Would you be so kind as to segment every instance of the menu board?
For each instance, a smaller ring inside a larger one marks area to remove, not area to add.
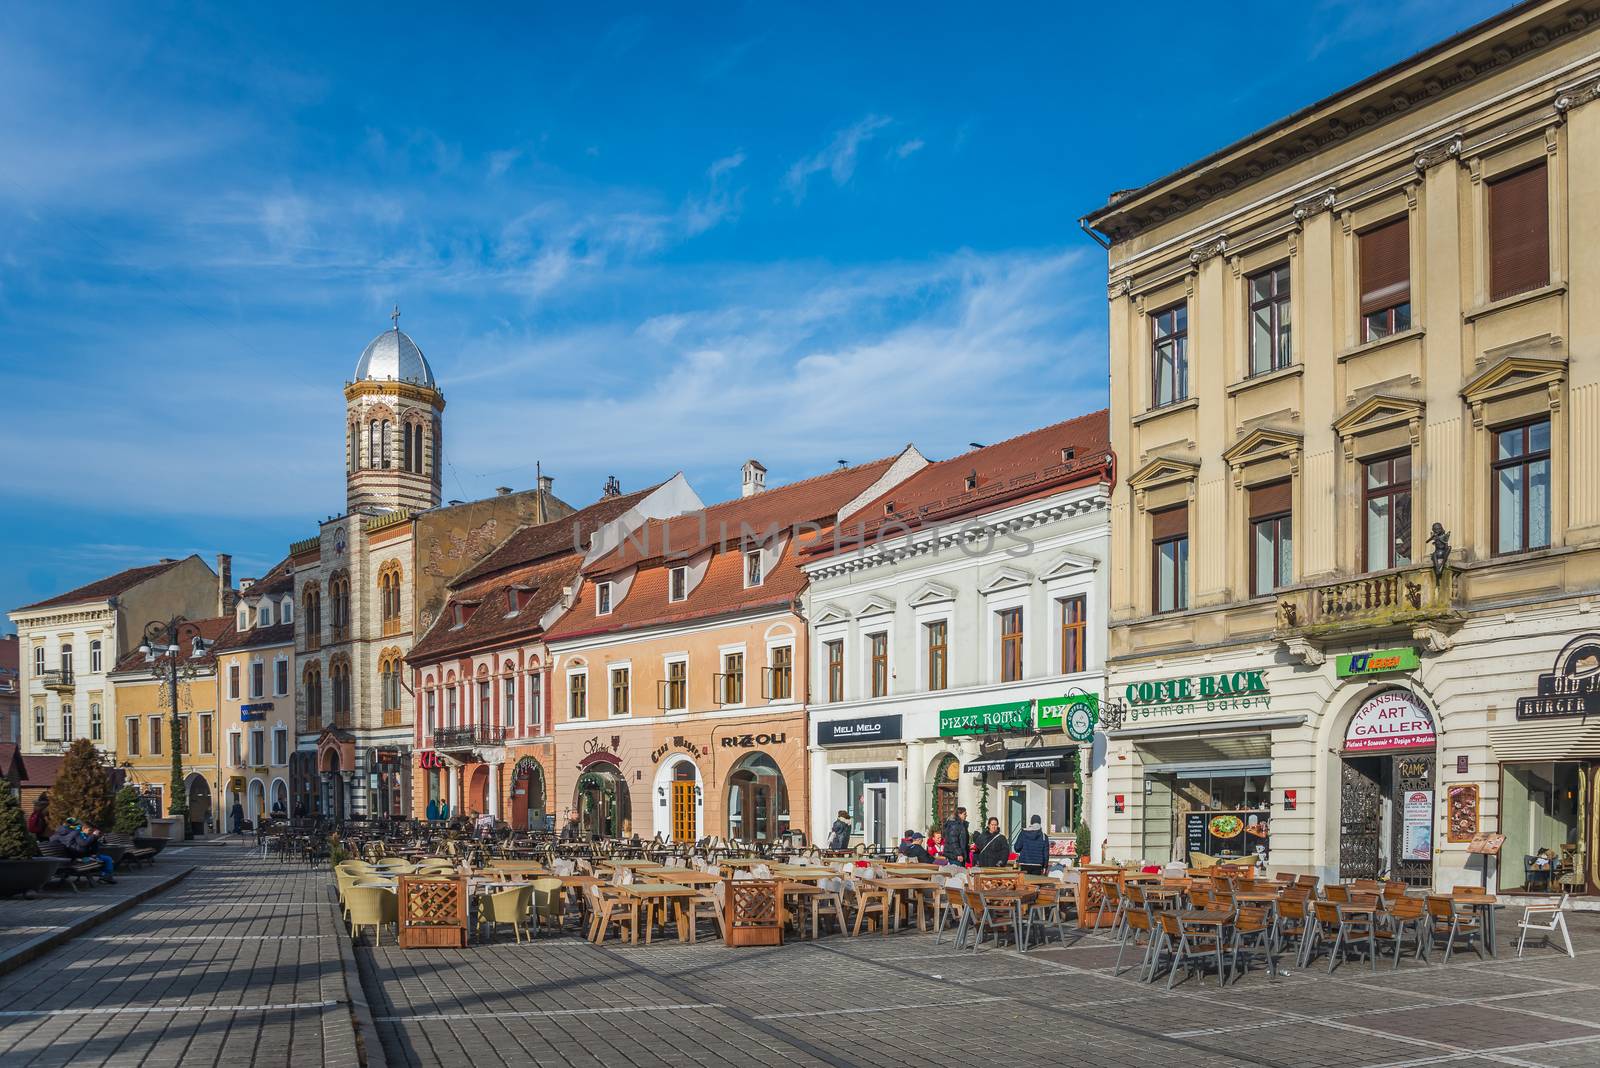
[[[1264,855],[1269,847],[1269,816],[1267,812],[1254,810],[1236,810],[1224,811],[1212,810],[1185,813],[1185,842],[1187,854],[1201,853],[1218,857],[1236,857]]]
[[[1476,783],[1453,784],[1447,788],[1448,819],[1447,840],[1451,843],[1471,842],[1478,835],[1479,819],[1479,787]]]
[[[1431,860],[1433,851],[1432,828],[1433,792],[1420,790],[1405,792],[1403,807],[1403,859],[1423,861]]]

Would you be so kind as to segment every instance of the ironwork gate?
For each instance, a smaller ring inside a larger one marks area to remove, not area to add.
[[[1362,769],[1369,763],[1346,759],[1342,763],[1340,830],[1340,875],[1341,879],[1376,878],[1378,872],[1382,801],[1381,783]]]

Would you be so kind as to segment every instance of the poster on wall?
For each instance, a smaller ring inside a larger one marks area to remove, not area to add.
[[[1448,808],[1447,841],[1451,843],[1469,843],[1478,835],[1479,815],[1479,789],[1477,784],[1454,784],[1447,789]]]
[[[1347,728],[1344,747],[1347,752],[1375,753],[1414,748],[1432,748],[1435,744],[1435,730],[1431,714],[1418,698],[1407,690],[1396,689],[1379,692],[1361,705]]]
[[[1403,810],[1403,860],[1430,861],[1433,853],[1432,840],[1433,791],[1410,791],[1405,794]]]
[[[1198,853],[1219,857],[1266,856],[1269,848],[1269,813],[1262,811],[1245,810],[1223,811],[1203,811],[1185,813],[1185,843],[1192,862],[1193,854]]]

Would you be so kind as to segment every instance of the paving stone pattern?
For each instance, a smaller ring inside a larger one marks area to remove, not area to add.
[[[157,864],[117,874],[115,885],[94,884],[92,888],[76,890],[62,886],[55,886],[39,892],[34,898],[0,898],[0,960],[39,936],[67,930],[113,903],[127,900],[168,879],[176,872],[188,866],[194,849],[178,848],[165,851]]]
[[[152,873],[180,861],[199,865],[183,882],[0,978],[0,1065],[225,1065],[357,1065],[357,1042],[339,949],[339,918],[328,895],[329,873],[259,858],[241,846],[165,850]],[[55,906],[50,902],[7,902],[5,919],[31,904]]]
[[[1009,949],[959,952],[915,932],[794,943],[775,949],[730,949],[718,944],[593,947],[571,936],[453,950],[411,950],[358,944],[355,958],[390,1065],[812,1065],[989,1064],[996,1065],[1237,1066],[1409,1068],[1431,1065],[1591,1066],[1600,1064],[1600,916],[1575,917],[1576,961],[1541,947],[1520,962],[1514,959],[1514,908],[1502,918],[1502,957],[1481,961],[1473,954],[1426,966],[1405,961],[1398,972],[1352,963],[1327,976],[1324,963],[1270,981],[1262,967],[1223,991],[1212,975],[1191,977],[1172,992],[1112,973],[1116,951],[1103,936],[1071,936],[1069,943],[1020,955]]]

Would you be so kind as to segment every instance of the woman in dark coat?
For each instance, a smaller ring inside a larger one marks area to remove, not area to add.
[[[998,817],[989,817],[986,829],[974,837],[974,844],[977,850],[975,865],[979,867],[1002,867],[1008,865],[1011,850],[1009,841],[1000,829]]]

